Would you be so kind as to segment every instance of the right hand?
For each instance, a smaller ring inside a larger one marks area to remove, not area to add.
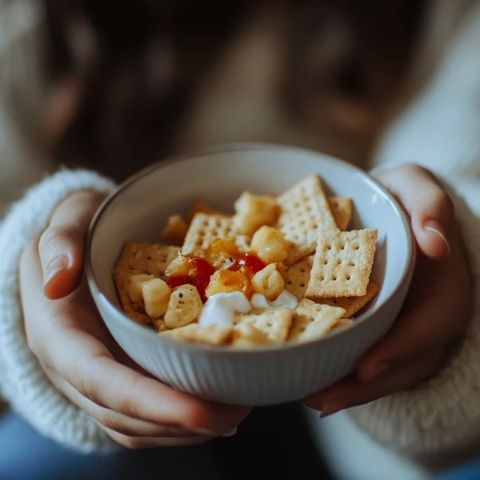
[[[66,199],[54,212],[49,226],[38,241],[32,242],[21,257],[20,284],[26,334],[29,345],[49,379],[62,394],[92,417],[113,440],[129,448],[140,448],[154,446],[170,446],[198,444],[220,435],[228,436],[234,433],[238,424],[248,415],[250,408],[224,405],[200,400],[188,394],[176,390],[155,379],[132,361],[116,344],[99,316],[88,290],[83,274],[84,238],[91,218],[101,200],[100,196],[91,192],[80,192]]]

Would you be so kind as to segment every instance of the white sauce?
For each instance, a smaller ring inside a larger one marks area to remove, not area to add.
[[[246,296],[242,292],[236,291],[237,292],[215,294],[209,297],[202,310],[198,323],[202,326],[207,326],[212,325],[229,327],[233,325],[235,312],[244,313],[248,313],[251,309],[252,306]]]
[[[253,294],[251,300],[251,305],[256,308],[285,308],[292,309],[296,308],[298,304],[298,300],[292,293],[287,290],[283,290],[278,297],[274,301],[270,302],[266,298],[263,294]]]

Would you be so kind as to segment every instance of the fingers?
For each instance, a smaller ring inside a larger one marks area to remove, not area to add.
[[[44,291],[47,297],[53,299],[63,298],[77,288],[81,276],[83,264],[84,239],[91,219],[103,197],[93,192],[80,192],[68,198],[60,204],[53,215],[49,226],[42,235],[39,242],[39,250],[42,267]]]
[[[102,428],[119,433],[125,436],[134,437],[186,437],[205,436],[205,432],[192,430],[176,427],[167,426],[133,418],[110,409],[100,406],[83,396],[59,375],[45,368],[45,372],[52,383],[69,399],[92,417]]]
[[[143,438],[135,437],[130,437],[111,430],[107,428],[103,428],[111,438],[118,443],[123,446],[130,449],[140,449],[161,446],[189,446],[202,444],[215,437],[209,436],[199,436],[180,438],[174,438],[142,437]]]
[[[462,328],[457,332],[457,322],[451,322],[455,317],[446,304],[442,312],[442,305],[438,305],[438,298],[424,300],[418,307],[408,310],[398,321],[390,332],[361,359],[356,370],[357,376],[361,381],[369,382],[395,369],[399,366],[422,354],[426,349],[441,348],[461,333]]]
[[[306,399],[305,402],[308,406],[321,411],[321,416],[324,417],[346,408],[361,405],[396,392],[409,389],[428,377],[435,371],[440,363],[442,354],[442,350],[432,350],[387,374],[370,383],[363,382],[353,375],[342,381]]]
[[[453,208],[451,200],[431,173],[417,165],[407,165],[393,170],[379,172],[375,175],[400,201],[411,218],[413,232],[421,251],[431,259],[440,259],[450,254],[450,233],[453,216]]]
[[[84,291],[77,290],[74,295],[55,301],[48,300],[36,286],[41,278],[41,270],[39,260],[32,248],[25,253],[21,266],[21,288],[27,335],[32,350],[46,367],[63,378],[82,395],[99,406],[110,409],[132,418],[170,427],[183,428],[188,430],[208,432],[213,435],[225,434],[233,430],[249,412],[248,408],[219,405],[202,401],[182,392],[177,391],[156,380],[118,362],[114,359],[104,343],[91,333],[96,331],[95,326],[102,323],[94,309],[88,310],[81,302],[80,294]]]

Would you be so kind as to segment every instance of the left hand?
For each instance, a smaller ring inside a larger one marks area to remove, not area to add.
[[[378,173],[377,178],[401,203],[410,217],[413,231],[417,244],[417,259],[412,283],[400,316],[388,334],[368,351],[359,362],[353,374],[305,400],[307,405],[322,412],[323,417],[343,409],[363,404],[387,395],[411,388],[436,373],[445,363],[452,348],[464,335],[471,312],[471,296],[468,272],[458,229],[456,224],[451,200],[431,173],[417,165],[407,165]]]

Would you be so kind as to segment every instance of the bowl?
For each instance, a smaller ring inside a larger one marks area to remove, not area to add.
[[[205,150],[152,165],[126,180],[103,202],[91,223],[87,240],[86,273],[92,296],[106,325],[116,341],[132,359],[155,377],[176,388],[204,399],[231,404],[254,406],[278,404],[301,399],[337,381],[352,371],[361,356],[390,329],[401,308],[411,280],[414,263],[414,245],[408,219],[394,198],[371,176],[357,168],[340,160],[308,150],[263,144],[236,144]],[[329,194],[353,197],[355,208],[351,228],[373,227],[378,229],[377,251],[371,277],[380,287],[379,293],[352,325],[335,331],[323,338],[307,342],[239,349],[179,342],[158,335],[154,330],[134,322],[123,313],[116,292],[112,272],[123,243],[128,240],[159,242],[161,229],[170,214],[186,212],[196,199],[202,198],[221,210],[232,209],[234,200],[245,190],[261,194],[282,192],[310,173],[319,173]]]

